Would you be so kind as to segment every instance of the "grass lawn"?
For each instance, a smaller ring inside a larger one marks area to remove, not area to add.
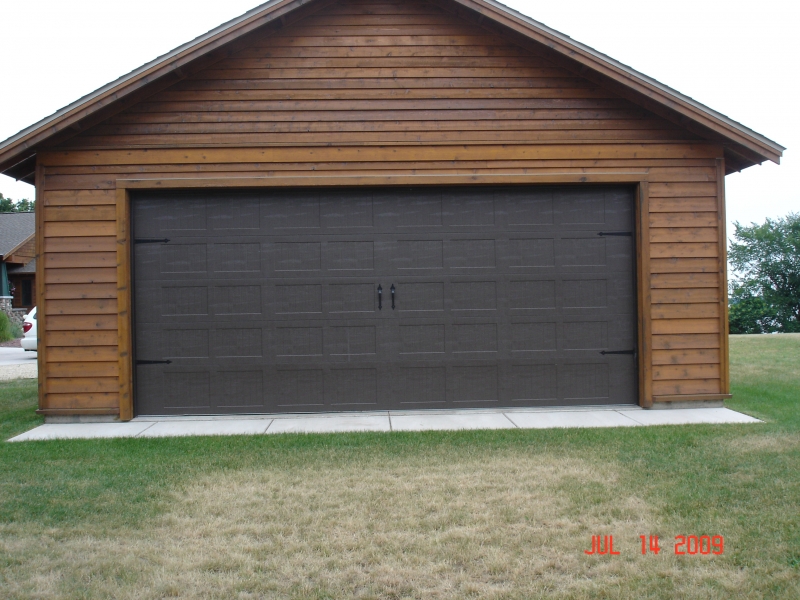
[[[800,335],[731,337],[731,361],[734,397],[729,406],[767,421],[762,425],[716,425],[588,430],[531,430],[70,441],[0,443],[0,596],[10,598],[161,598],[165,597],[256,598],[800,598]],[[39,423],[33,412],[36,390],[31,381],[0,384],[0,438],[6,439]],[[674,537],[678,535],[724,535],[724,554],[674,556]],[[593,535],[613,535],[617,556],[586,556]],[[642,556],[639,535],[660,535],[661,553]]]

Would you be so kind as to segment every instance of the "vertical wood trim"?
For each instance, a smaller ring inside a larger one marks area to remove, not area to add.
[[[649,227],[649,183],[645,181],[638,184],[636,208],[637,226],[636,244],[637,262],[638,333],[639,399],[640,406],[647,408],[653,406],[652,381],[652,342],[651,295],[650,238]]]
[[[35,286],[37,313],[37,357],[38,379],[38,399],[39,411],[48,409],[46,388],[47,340],[45,297],[44,216],[45,200],[44,202],[45,168],[38,159],[35,171],[35,198],[36,202],[35,217],[36,263],[36,282]]]
[[[116,194],[117,273],[118,331],[119,391],[119,400],[120,420],[127,421],[133,418],[132,372],[131,299],[130,204],[128,191],[124,189],[117,189]]]
[[[725,189],[725,162],[723,157],[716,160],[717,176],[718,226],[719,238],[719,254],[720,304],[720,376],[721,394],[730,394],[729,357],[729,315],[728,292],[727,263],[727,231]]]

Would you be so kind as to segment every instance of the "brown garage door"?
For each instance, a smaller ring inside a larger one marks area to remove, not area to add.
[[[625,187],[430,187],[420,188],[314,189],[139,194],[133,199],[134,245],[135,392],[137,414],[250,413],[511,406],[572,405],[636,402],[633,191]]]

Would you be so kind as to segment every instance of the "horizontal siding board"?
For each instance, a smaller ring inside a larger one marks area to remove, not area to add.
[[[54,206],[113,205],[115,202],[114,194],[104,190],[86,190],[64,191],[47,190],[44,195],[44,207],[50,207]]]
[[[508,68],[544,68],[552,71],[552,66],[540,61],[523,56],[495,56],[474,57],[468,56],[401,56],[351,57],[277,57],[273,56],[259,57],[234,57],[220,61],[215,64],[215,71],[229,69],[251,69],[255,68],[270,69],[318,69],[323,73],[335,70],[332,74],[338,74],[338,70],[389,68],[400,69],[454,68],[499,68],[499,73]],[[574,81],[579,87],[593,85],[587,80],[579,78],[570,73],[565,73],[563,78]],[[172,91],[158,93],[160,99],[171,97]],[[417,71],[412,74],[413,77],[425,76],[425,72]],[[204,78],[204,73],[201,73],[192,80]]]
[[[113,283],[75,284],[46,284],[45,289],[45,298],[48,300],[71,299],[94,298],[117,298],[117,285],[114,281]]]
[[[718,243],[705,242],[697,243],[651,243],[651,259],[680,257],[713,258],[719,255]]]
[[[51,252],[45,254],[44,261],[45,268],[52,269],[69,268],[112,267],[116,267],[116,252],[81,252],[76,251],[72,252],[57,253]]]
[[[65,221],[63,222],[46,222],[44,226],[44,234],[45,238],[52,237],[85,237],[106,236],[113,235],[115,231],[115,221]]]
[[[710,364],[720,364],[720,353],[718,349],[711,349],[653,350],[652,357],[653,365],[669,365],[692,364],[694,365],[707,363]]]
[[[269,41],[268,46],[298,47],[305,48],[319,47],[384,46],[404,46],[408,47],[421,46],[472,46],[476,45],[495,46],[506,46],[506,41],[499,37],[488,35],[376,35],[354,36],[329,36],[325,37],[309,36],[283,37],[277,45],[273,39]]]
[[[312,169],[316,172],[362,172],[371,170],[381,173],[414,172],[419,170],[458,173],[476,170],[491,172],[505,172],[509,170],[543,171],[560,172],[564,170],[584,170],[591,172],[627,171],[632,168],[640,169],[649,179],[668,180],[707,180],[710,168],[708,159],[654,159],[645,161],[633,160],[594,160],[589,167],[585,160],[460,160],[455,164],[451,161],[416,161],[412,163],[396,161],[370,162],[356,162],[274,163],[270,165],[269,173],[286,172],[306,172]],[[154,174],[167,176],[190,173],[196,175],[207,173],[216,175],[223,174],[250,176],[264,175],[264,166],[258,163],[210,163],[204,164],[127,165],[109,166],[51,166],[47,171],[49,176],[77,175],[116,176]]]
[[[718,364],[681,364],[679,365],[654,365],[653,372],[654,381],[663,380],[698,379],[719,379],[720,368]]]
[[[671,140],[692,139],[694,135],[670,130],[592,130],[540,131],[520,129],[494,128],[491,122],[485,122],[483,130],[430,131],[421,127],[416,131],[305,133],[258,133],[214,134],[140,135],[84,137],[72,146],[107,147],[163,146],[170,147],[183,145],[196,146],[251,144],[326,144],[367,142],[380,143],[402,143],[439,142],[443,140],[450,142],[495,143],[504,141],[533,143],[538,142],[596,141],[653,140]]]
[[[660,275],[674,274],[684,274],[690,277],[689,281],[698,281],[705,280],[702,278],[691,279],[692,274],[709,274],[718,273],[719,269],[719,262],[718,258],[708,257],[673,257],[669,258],[651,259],[651,273],[659,275],[659,279],[670,279]],[[694,287],[693,283],[684,287]]]
[[[114,377],[49,377],[47,380],[47,393],[54,393],[116,393],[118,389],[118,380]]]
[[[111,315],[48,315],[47,320],[47,325],[48,331],[70,331],[74,329],[79,330],[117,330],[117,314]]]
[[[651,183],[649,191],[651,198],[695,197],[717,197],[717,189],[716,182],[710,182],[704,183],[696,182],[690,183],[682,182],[680,183]]]
[[[667,350],[694,349],[718,349],[720,346],[720,340],[718,335],[714,334],[676,334],[672,335],[654,335],[652,341],[652,347],[654,351]]]
[[[650,241],[653,243],[699,243],[703,242],[708,243],[718,243],[719,237],[718,229],[713,227],[702,227],[698,228],[655,228],[650,230]]]
[[[306,47],[296,46],[248,47],[238,52],[237,56],[243,58],[302,58],[312,60],[322,58],[372,58],[405,57],[409,58],[422,57],[497,57],[532,56],[521,48],[505,44],[465,46],[461,45],[419,45],[415,46],[404,45],[388,46],[331,46],[327,47],[321,46]],[[175,88],[184,89],[193,85],[193,79],[188,79],[176,84]],[[534,57],[537,63],[548,64],[544,59]]]
[[[720,317],[720,307],[719,303],[677,303],[675,304],[652,304],[651,313],[653,319],[694,319]]]
[[[685,212],[665,213],[651,213],[649,221],[651,228],[667,227],[672,228],[695,227],[716,227],[718,223],[717,221],[716,212]]]
[[[651,213],[662,212],[674,213],[679,212],[716,212],[717,208],[717,199],[714,197],[702,197],[698,198],[690,197],[682,197],[678,198],[651,198],[649,208]]]
[[[118,348],[116,345],[96,346],[85,345],[87,346],[48,346],[48,359],[57,362],[106,362],[118,360]],[[72,343],[80,343],[80,338],[73,338]],[[50,332],[53,334],[59,332]]]
[[[57,207],[47,206],[44,207],[44,217],[46,222],[92,221],[109,221],[115,219],[115,207],[106,205],[97,206],[93,205],[85,205],[81,206],[65,207],[61,206]]]
[[[656,121],[641,119],[594,119],[590,120],[572,119],[557,120],[551,119],[485,119],[478,120],[448,120],[438,119],[429,121],[408,119],[389,121],[335,121],[329,122],[311,121],[213,123],[140,123],[112,125],[93,131],[97,135],[148,135],[159,136],[167,134],[179,135],[190,134],[212,135],[242,133],[314,133],[428,131],[480,131],[494,128],[506,131],[554,131],[562,135],[564,131],[577,130],[585,131],[602,130],[636,130],[651,131],[668,129]]]
[[[663,274],[657,273],[651,275],[651,289],[658,289],[693,288],[713,288],[719,290],[720,282],[718,273],[667,273]]]
[[[717,288],[662,288],[651,290],[651,299],[654,304],[681,303],[703,303],[720,302],[720,290]]]
[[[116,239],[111,236],[96,236],[92,237],[53,237],[45,238],[44,243],[44,249],[45,253],[61,253],[98,252],[115,252],[116,248]]]
[[[713,394],[721,392],[720,379],[714,378],[712,379],[686,380],[662,380],[654,381],[653,386],[653,392],[654,396],[665,395]]]
[[[615,100],[584,98],[553,98],[531,99],[505,98],[467,98],[463,99],[390,97],[382,100],[369,99],[361,100],[344,99],[328,100],[279,100],[259,101],[235,100],[229,101],[221,100],[174,102],[147,102],[136,105],[131,113],[194,112],[245,111],[249,113],[269,111],[294,112],[296,120],[309,119],[308,112],[316,113],[338,111],[353,118],[352,111],[382,117],[386,111],[411,111],[418,114],[424,111],[478,111],[486,113],[493,110],[504,110],[527,111],[528,116],[533,116],[537,110],[557,110],[562,111],[577,110],[599,111],[606,109],[622,109],[626,112],[611,113],[620,118],[628,116],[629,105]],[[645,116],[643,112],[634,110],[634,114]]]
[[[55,409],[73,409],[77,411],[90,409],[115,408],[119,408],[119,395],[115,392],[95,393],[80,392],[78,393],[47,393],[48,408]]]
[[[706,144],[649,144],[630,143],[626,144],[534,145],[496,145],[450,146],[446,145],[426,146],[346,147],[332,148],[320,147],[230,148],[127,150],[110,150],[98,153],[90,150],[68,150],[43,155],[45,164],[62,165],[196,164],[234,162],[247,162],[251,163],[357,161],[381,162],[387,160],[397,161],[440,160],[448,161],[514,159],[525,160],[557,160],[561,159],[592,160],[599,158],[640,160],[666,158],[714,158],[718,151],[714,146]]]
[[[81,362],[57,362],[53,360],[48,362],[46,370],[47,377],[53,378],[64,377],[118,377],[119,373],[118,363],[116,360],[112,362],[101,362],[97,361]]]
[[[85,268],[59,269],[45,269],[45,280],[47,284],[69,284],[92,283],[116,283],[117,279],[116,268]]]
[[[117,299],[59,299],[46,302],[46,315],[94,315],[117,314]]]
[[[75,329],[66,331],[56,331],[48,332],[47,340],[47,347],[63,346],[68,347],[113,346],[118,345],[118,337],[116,331],[110,331],[82,330]]]
[[[695,333],[704,334],[711,333],[719,335],[720,331],[720,323],[719,318],[698,318],[694,319],[654,319],[652,322],[652,330],[654,335],[669,334],[686,334]]]

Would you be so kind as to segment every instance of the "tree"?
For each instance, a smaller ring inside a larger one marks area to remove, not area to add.
[[[773,220],[768,218],[765,223],[746,226],[735,223],[734,240],[730,245],[729,259],[735,273],[731,284],[730,327],[733,333],[800,332],[800,214],[790,214],[786,217]]]
[[[35,201],[30,201],[26,199],[15,201],[9,198],[4,197],[2,193],[0,193],[0,212],[33,212],[35,209]]]

